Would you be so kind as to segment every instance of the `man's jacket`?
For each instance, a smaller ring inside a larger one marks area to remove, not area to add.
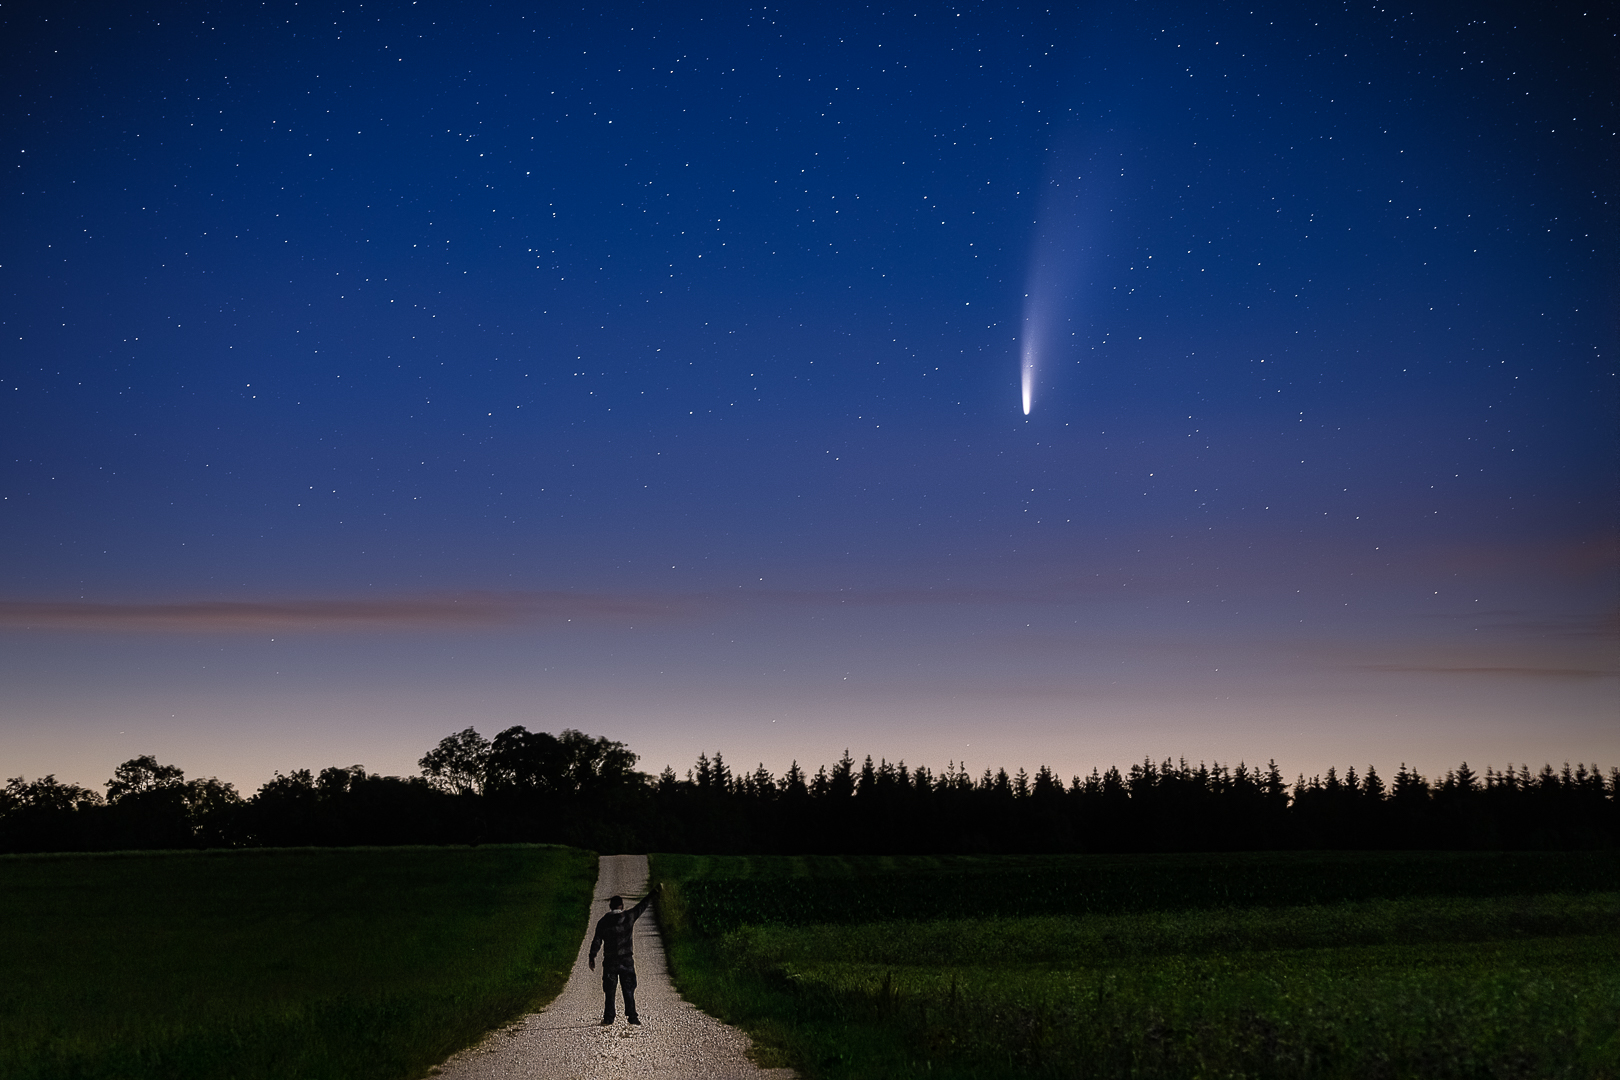
[[[633,926],[635,921],[647,908],[653,897],[650,893],[633,907],[626,910],[610,911],[603,915],[597,924],[590,950],[590,958],[594,961],[600,948],[603,954],[603,972],[608,973],[634,973],[633,942]]]

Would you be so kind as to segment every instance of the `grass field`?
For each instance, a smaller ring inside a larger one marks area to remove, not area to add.
[[[493,846],[476,848],[309,849],[0,857],[0,1075],[12,1080],[120,1078],[412,1078],[500,1023],[554,996],[564,984],[587,920],[597,858],[590,853],[555,847]]]
[[[655,856],[654,874],[673,884],[661,914],[678,986],[695,1003],[751,1031],[769,1063],[792,1064],[810,1077],[1620,1077],[1620,862],[1611,854],[1402,854],[876,859]]]

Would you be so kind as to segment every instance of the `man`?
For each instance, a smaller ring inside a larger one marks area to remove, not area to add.
[[[602,1026],[609,1026],[615,1021],[615,983],[622,984],[627,1022],[632,1025],[640,1025],[634,998],[636,979],[633,954],[633,928],[635,921],[645,910],[653,898],[654,889],[631,909],[623,911],[623,898],[615,895],[609,899],[609,911],[598,921],[588,957],[589,967],[595,971],[598,948],[603,952],[603,984],[605,1002]]]

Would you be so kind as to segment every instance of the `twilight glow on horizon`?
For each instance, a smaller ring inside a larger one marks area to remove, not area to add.
[[[1118,3],[1068,9],[446,4],[269,4],[249,9],[25,4],[2,10],[7,170],[0,284],[0,773],[97,785],[139,753],[254,790],[276,771],[352,764],[399,775],[451,731],[576,728],[626,742],[650,773],[719,751],[740,770],[863,758],[1077,773],[1165,757],[1321,771],[1620,761],[1620,282],[1613,12],[1196,7]]]

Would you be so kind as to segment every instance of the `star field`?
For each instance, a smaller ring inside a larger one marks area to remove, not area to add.
[[[734,761],[832,760],[841,751],[1078,772],[1147,755],[1276,756],[1287,773],[1345,764],[1616,757],[1616,125],[1613,14],[1500,6],[1163,7],[462,6],[418,3],[7,7],[4,21],[6,222],[0,245],[0,606],[0,752],[9,768],[85,779],[134,753],[195,754],[187,770],[254,778],[342,758],[406,772],[426,745],[459,726],[579,727],[629,742],[653,771],[719,745]],[[314,603],[288,623],[155,617],[141,604]],[[1044,334],[1031,416],[1021,415],[1018,375],[1033,302]],[[323,623],[321,604],[407,604],[409,615]],[[434,604],[499,602],[469,628]],[[132,611],[58,617],[36,606],[84,602]]]

